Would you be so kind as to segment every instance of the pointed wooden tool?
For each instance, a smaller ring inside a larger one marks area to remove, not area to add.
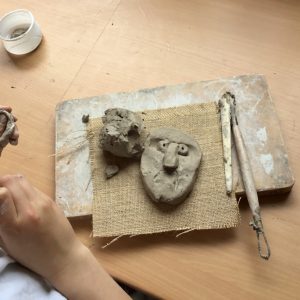
[[[231,142],[231,124],[230,107],[231,97],[229,93],[225,93],[219,101],[219,106],[221,118],[222,135],[223,145],[224,167],[225,171],[225,175],[226,191],[229,195],[232,191],[232,165]]]
[[[246,193],[247,198],[250,208],[252,212],[253,220],[249,223],[256,232],[258,243],[258,249],[260,257],[264,259],[268,260],[271,254],[269,245],[264,231],[261,215],[257,192],[253,175],[249,159],[247,153],[245,145],[239,128],[235,110],[236,104],[234,95],[227,93],[223,97],[229,100],[230,106],[231,122],[234,140],[240,167],[243,182]],[[265,244],[264,251],[262,249],[262,240]]]

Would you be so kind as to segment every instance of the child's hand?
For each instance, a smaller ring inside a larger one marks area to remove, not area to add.
[[[5,110],[10,113],[12,112],[12,108],[8,106],[4,106],[0,105],[0,109]]]
[[[62,212],[52,200],[44,194],[30,185],[28,181],[20,175],[0,177],[0,236],[3,242],[4,249],[14,258],[19,262],[35,272],[47,278],[51,278],[62,269],[82,246],[76,237],[72,228]]]
[[[8,254],[25,266],[44,277],[55,287],[69,299],[129,299],[126,295],[103,269],[91,253],[79,240],[76,236],[70,224],[54,201],[31,185],[22,175],[7,176],[0,177],[0,244]]]

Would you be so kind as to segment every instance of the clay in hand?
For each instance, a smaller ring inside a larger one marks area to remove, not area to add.
[[[17,127],[15,123],[16,119],[11,113],[11,108],[7,107],[4,107],[0,106],[0,154],[1,156],[2,151],[7,144],[17,145],[18,141],[19,135]]]

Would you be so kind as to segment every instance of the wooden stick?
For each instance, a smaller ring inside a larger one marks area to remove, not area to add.
[[[236,148],[243,181],[249,205],[253,216],[253,220],[249,223],[256,232],[257,237],[258,241],[258,248],[260,256],[264,259],[269,259],[270,255],[270,248],[264,231],[263,226],[258,198],[257,192],[249,159],[247,153],[243,138],[241,134],[236,116],[235,109],[235,96],[230,94],[231,98],[231,118],[233,134]],[[265,244],[265,253],[262,253],[262,243],[261,236]]]
[[[231,151],[231,115],[230,111],[231,107],[230,105],[231,101],[231,96],[229,93],[225,93],[219,101],[219,106],[221,118],[222,135],[223,145],[224,167],[225,171],[225,175],[226,191],[229,195],[232,191],[232,165],[231,156],[232,158]]]

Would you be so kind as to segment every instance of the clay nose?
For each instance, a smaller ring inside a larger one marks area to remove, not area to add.
[[[170,143],[164,155],[163,162],[163,166],[166,171],[171,173],[177,169],[179,161],[178,154],[178,144],[176,143]]]

